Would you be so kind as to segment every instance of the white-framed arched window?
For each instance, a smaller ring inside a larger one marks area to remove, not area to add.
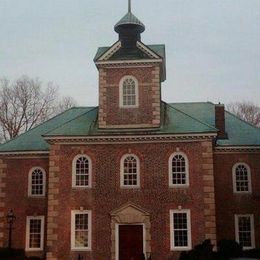
[[[179,187],[188,186],[189,184],[189,167],[188,160],[187,155],[181,152],[175,152],[177,153],[173,153],[169,158],[169,167],[168,165],[169,171],[169,186],[172,187]]]
[[[136,78],[132,76],[125,76],[120,80],[119,87],[119,101],[120,107],[125,108],[134,108],[139,106],[139,95],[138,82]]]
[[[72,163],[72,187],[78,187],[87,188],[91,188],[92,184],[92,162],[89,156],[88,156],[84,154],[80,154],[80,155],[75,156]]]
[[[140,163],[139,159],[136,155],[132,154],[124,154],[126,155],[122,156],[120,164],[120,185],[121,187],[130,188],[139,188],[140,186]]]
[[[28,180],[28,196],[33,196],[38,197],[45,196],[46,188],[46,173],[44,169],[40,167],[34,167],[29,171]]]
[[[251,193],[252,190],[251,185],[251,173],[250,168],[246,163],[240,162],[234,165],[232,169],[233,187],[233,192],[236,193]]]

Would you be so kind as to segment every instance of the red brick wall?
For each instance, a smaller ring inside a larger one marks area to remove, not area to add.
[[[56,230],[58,237],[54,247],[59,260],[66,256],[78,255],[70,252],[70,224],[71,210],[82,207],[92,210],[93,218],[93,236],[92,251],[83,253],[91,259],[110,259],[111,249],[111,230],[110,226],[111,220],[109,213],[113,210],[130,201],[151,212],[152,259],[167,259],[171,254],[175,255],[179,254],[170,252],[169,209],[176,209],[180,204],[183,209],[191,209],[192,223],[192,244],[196,245],[205,239],[205,224],[202,181],[202,164],[206,162],[203,158],[203,146],[198,142],[190,143],[139,144],[72,146],[63,146],[55,152],[59,160],[59,183],[57,228]],[[217,225],[218,240],[225,238],[234,239],[234,214],[254,214],[255,225],[256,247],[260,246],[260,223],[259,196],[260,184],[257,175],[260,171],[259,154],[241,154],[214,154],[214,163]],[[40,166],[48,172],[48,159],[10,159],[4,161],[7,165],[4,191],[6,195],[3,199],[6,206],[4,212],[5,216],[9,209],[13,209],[17,218],[15,224],[13,243],[14,247],[25,248],[25,232],[26,216],[33,215],[46,215],[46,199],[38,199],[28,198],[28,174],[30,169],[35,166]],[[168,184],[168,159],[171,153],[175,152],[177,147],[188,156],[190,169],[190,189],[169,189]],[[93,188],[89,190],[76,190],[71,188],[71,162],[75,155],[84,152],[91,157],[93,164]],[[120,190],[120,159],[123,154],[130,152],[139,156],[141,164],[141,190]],[[232,166],[238,162],[245,162],[250,166],[252,178],[252,195],[243,195],[233,194],[232,179]],[[7,245],[7,231],[5,225],[4,244]],[[45,237],[47,229],[45,227]]]
[[[13,236],[12,243],[14,248],[25,248],[25,236],[26,220],[26,216],[42,215],[46,215],[47,207],[47,195],[43,198],[36,198],[28,197],[28,175],[31,168],[37,166],[42,167],[46,172],[47,178],[48,180],[48,159],[10,159],[8,160],[4,160],[7,164],[5,182],[6,180],[6,186],[5,188],[6,196],[4,200],[6,207],[4,211],[5,217],[7,213],[10,209],[12,209],[16,217],[14,225]],[[7,246],[8,240],[7,227],[5,222],[4,246]],[[46,217],[45,219],[45,225],[46,223]]]
[[[235,239],[235,233],[234,214],[254,214],[256,247],[260,248],[260,181],[259,177],[260,169],[260,154],[233,153],[235,154],[226,153],[224,154],[214,154],[215,192],[216,196],[217,234],[218,240],[226,238],[227,239]],[[232,169],[233,165],[239,162],[243,162],[249,165],[251,170],[252,184],[252,194],[234,194],[233,192]]]
[[[109,68],[99,69],[100,76],[99,89],[100,93],[99,108],[99,125],[101,128],[108,127],[119,127],[131,125],[136,128],[140,127],[144,127],[144,125],[151,127],[159,127],[160,123],[160,89],[159,66],[155,66],[151,67],[129,68]],[[139,107],[135,108],[119,108],[119,85],[121,78],[127,75],[132,75],[138,80],[139,90]]]
[[[196,245],[205,239],[204,198],[202,186],[203,177],[202,174],[202,165],[205,161],[202,156],[203,148],[200,142],[193,142],[191,143],[179,143],[173,144],[169,143],[155,144],[138,144],[74,146],[61,146],[61,149],[55,151],[55,156],[59,158],[60,163],[59,167],[58,202],[56,209],[58,213],[56,220],[58,227],[54,232],[57,234],[57,240],[50,249],[54,250],[53,256],[61,259],[65,256],[77,256],[78,252],[74,253],[70,251],[70,232],[71,210],[82,208],[92,210],[93,219],[92,242],[92,252],[83,252],[80,254],[91,259],[111,259],[111,221],[110,212],[118,208],[129,201],[151,212],[151,217],[152,257],[156,260],[166,259],[171,255],[179,255],[170,251],[170,234],[169,209],[177,209],[179,205],[184,209],[191,209],[192,227],[192,244]],[[190,188],[182,189],[169,188],[168,181],[168,159],[171,154],[176,151],[177,147],[188,156],[190,169]],[[80,153],[85,153],[91,157],[93,166],[93,185],[92,189],[71,189],[71,163],[74,157]],[[122,155],[130,152],[139,156],[141,165],[141,189],[120,189],[120,160]]]

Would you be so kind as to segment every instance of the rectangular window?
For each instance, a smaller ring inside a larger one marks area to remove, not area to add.
[[[71,249],[74,250],[91,250],[91,211],[85,210],[73,210],[71,216]]]
[[[181,251],[184,250],[190,250],[191,248],[191,233],[190,214],[190,210],[170,210],[170,224],[171,244],[171,250]]]
[[[253,215],[235,215],[235,230],[236,240],[239,244],[243,246],[244,249],[251,249],[255,247],[254,227],[254,220]]]
[[[28,216],[27,218],[26,229],[26,250],[29,251],[39,251],[43,250],[44,230],[44,216],[35,216],[37,217],[32,216]]]

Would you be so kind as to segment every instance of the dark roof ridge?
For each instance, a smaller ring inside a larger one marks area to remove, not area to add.
[[[183,111],[172,106],[170,106],[172,105],[163,101],[162,102],[166,103],[169,107],[177,111],[182,113],[191,118],[202,124],[204,124],[204,125],[213,129],[216,131],[218,131],[218,129],[198,119],[188,114]],[[205,101],[204,103],[206,103]]]
[[[42,135],[43,136],[49,135],[47,134],[49,133],[56,130],[57,129],[63,126],[68,123],[69,123],[74,120],[79,118],[79,117],[83,116],[92,111],[98,108],[98,106],[96,106],[82,114],[81,114],[76,117],[72,118],[72,119],[67,121],[60,125],[56,127]]]
[[[78,107],[72,107],[54,116],[34,127],[25,132],[24,132],[9,140],[8,141],[1,144],[0,143],[0,148],[3,145],[5,145],[17,139],[26,134],[27,134],[32,131],[38,128],[44,124],[58,117],[59,116],[60,116],[70,110],[77,108]]]

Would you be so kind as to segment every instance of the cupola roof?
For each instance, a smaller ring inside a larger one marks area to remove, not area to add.
[[[145,26],[130,10],[115,26],[115,31],[118,33],[120,33],[122,27],[125,27],[129,25],[134,26],[138,29],[140,30],[137,30],[141,33],[145,30]]]

